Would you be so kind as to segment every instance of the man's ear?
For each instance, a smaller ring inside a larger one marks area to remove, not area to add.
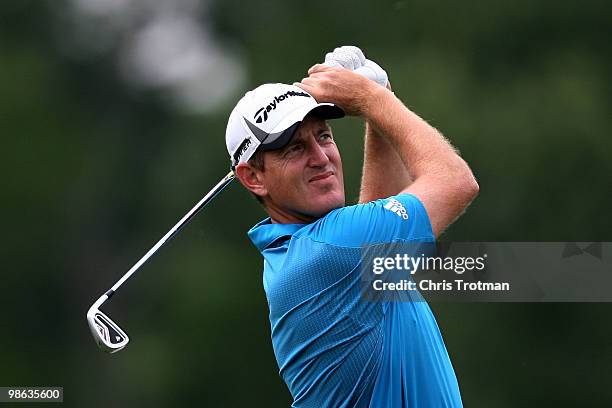
[[[234,172],[241,183],[246,188],[253,193],[261,197],[267,196],[268,192],[264,184],[264,179],[263,172],[255,168],[247,163],[239,163],[235,168]]]

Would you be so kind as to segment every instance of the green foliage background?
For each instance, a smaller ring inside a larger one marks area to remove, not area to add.
[[[2,143],[0,213],[3,228],[0,333],[0,386],[63,385],[66,406],[93,407],[184,406],[229,407],[290,405],[290,397],[278,374],[269,339],[266,302],[261,283],[261,261],[245,232],[265,214],[237,184],[227,190],[127,284],[105,309],[129,332],[133,344],[112,357],[96,350],[85,321],[85,310],[226,173],[229,164],[223,138],[226,119],[234,103],[230,101],[203,115],[187,114],[168,107],[163,92],[134,89],[118,76],[115,59],[121,43],[78,59],[62,48],[59,38],[70,35],[64,18],[69,1],[9,1],[0,3],[0,129]],[[208,1],[205,15],[200,18],[220,43],[233,46],[248,65],[244,91],[264,82],[294,82],[328,50],[343,44],[357,44],[388,71],[396,94],[449,138],[472,167],[481,187],[480,197],[444,237],[450,241],[611,241],[612,167],[611,6],[605,1],[372,1],[250,2]],[[455,368],[466,407],[567,406],[608,406],[612,398],[612,333],[609,304],[433,304]],[[355,118],[333,124],[345,162],[349,200],[357,197],[362,150],[362,123]]]

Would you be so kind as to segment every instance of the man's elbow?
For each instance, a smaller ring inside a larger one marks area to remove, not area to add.
[[[464,204],[464,208],[466,207],[475,199],[479,192],[479,185],[471,171],[467,169],[467,171],[460,175],[455,179],[455,188],[454,188],[457,201]]]
[[[465,183],[465,188],[466,194],[469,198],[471,202],[478,194],[480,188],[478,183],[474,176],[470,171],[469,174],[466,178]]]

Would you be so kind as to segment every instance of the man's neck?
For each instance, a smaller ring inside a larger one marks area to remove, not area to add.
[[[308,224],[315,221],[319,218],[308,215],[295,212],[284,211],[284,210],[273,208],[266,208],[266,210],[271,219],[271,223],[286,224]]]

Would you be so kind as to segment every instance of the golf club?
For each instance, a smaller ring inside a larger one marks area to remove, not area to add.
[[[124,282],[128,279],[152,256],[167,242],[171,239],[203,208],[236,177],[232,170],[226,175],[175,225],[135,264],[131,267],[129,271],[95,302],[89,309],[87,313],[87,320],[93,336],[100,349],[109,353],[114,353],[124,348],[129,343],[129,338],[123,330],[99,309],[116,291]]]

